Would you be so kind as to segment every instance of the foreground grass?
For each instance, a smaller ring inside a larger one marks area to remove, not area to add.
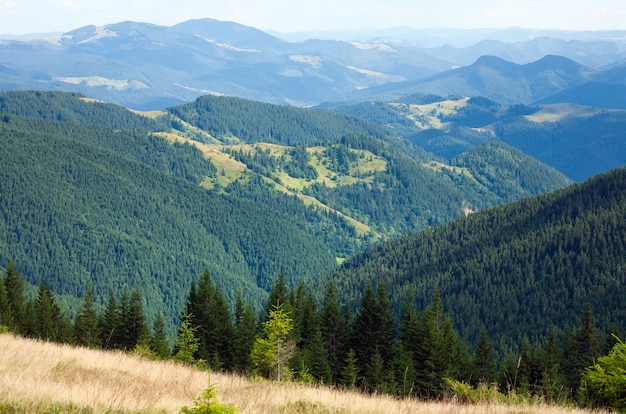
[[[107,352],[34,341],[3,334],[0,337],[0,413],[33,413],[37,412],[76,413],[178,413],[183,406],[190,406],[193,399],[199,396],[208,385],[208,373],[170,362],[155,362],[120,352]],[[240,376],[212,373],[210,380],[216,386],[219,403],[235,405],[243,413],[372,413],[479,414],[537,413],[546,414],[582,414],[590,411],[543,405],[463,405],[450,402],[423,402],[412,400],[398,400],[383,396],[370,396],[322,387],[313,387],[292,383],[279,383],[250,380]]]

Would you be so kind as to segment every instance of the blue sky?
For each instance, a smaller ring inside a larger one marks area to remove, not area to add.
[[[0,0],[0,34],[18,34],[55,31],[64,32],[90,24],[101,25],[128,20],[146,22],[169,26],[190,19],[206,17],[237,22],[264,30],[273,30],[285,32],[381,28],[404,26],[419,28],[443,27],[464,28],[501,28],[515,26],[530,28],[542,28],[579,30],[626,29],[626,1],[621,0],[364,0],[127,0]]]

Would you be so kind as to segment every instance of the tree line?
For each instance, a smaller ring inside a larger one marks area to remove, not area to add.
[[[119,299],[111,294],[105,307],[99,310],[90,287],[85,293],[80,311],[72,321],[60,309],[51,290],[42,282],[35,297],[28,300],[24,293],[24,282],[10,261],[0,287],[0,324],[5,330],[28,337],[95,348],[123,350],[158,359],[169,359],[222,371],[261,376],[277,380],[295,380],[389,394],[400,397],[441,398],[451,382],[473,385],[495,384],[501,392],[541,397],[548,401],[562,403],[570,401],[609,403],[593,381],[603,381],[606,367],[621,366],[615,360],[625,345],[614,335],[601,335],[594,325],[592,309],[589,305],[585,308],[579,326],[566,335],[559,336],[553,332],[542,343],[533,343],[526,336],[518,347],[498,358],[486,330],[478,326],[479,340],[473,347],[460,335],[438,292],[425,309],[419,310],[411,300],[407,301],[399,318],[394,318],[388,293],[382,280],[375,286],[368,283],[356,308],[340,303],[333,280],[327,284],[322,302],[317,301],[312,291],[302,283],[293,288],[288,287],[282,274],[276,280],[264,309],[256,315],[251,305],[238,293],[233,310],[207,269],[191,286],[181,315],[177,338],[172,344],[166,333],[161,313],[149,328],[144,314],[141,294],[138,289],[125,289]],[[607,353],[602,366],[593,363]]]

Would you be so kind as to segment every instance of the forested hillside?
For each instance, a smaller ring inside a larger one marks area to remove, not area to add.
[[[173,145],[142,132],[125,132],[67,123],[26,119],[5,115],[0,123],[2,170],[0,184],[0,226],[3,236],[0,242],[0,260],[4,265],[12,259],[30,283],[37,285],[42,279],[58,294],[81,297],[90,282],[101,302],[111,292],[118,294],[126,286],[140,288],[144,295],[150,317],[160,309],[174,324],[192,277],[208,268],[232,301],[238,289],[258,306],[278,273],[285,272],[291,278],[309,279],[334,265],[334,256],[326,246],[289,217],[242,199],[229,197],[206,191],[198,185],[204,176],[215,174],[215,169],[190,145]]]
[[[571,182],[562,174],[519,153],[513,156],[501,147],[490,146],[482,149],[483,164],[467,162],[458,168],[454,162],[446,164],[375,123],[327,111],[284,107],[234,98],[205,96],[192,103],[168,109],[173,118],[170,123],[182,133],[199,133],[190,126],[198,129],[211,139],[220,143],[249,144],[268,142],[289,147],[228,146],[225,151],[256,173],[293,192],[314,198],[331,209],[351,218],[386,236],[393,236],[447,221],[460,215],[466,206],[481,209],[525,196],[561,188]],[[225,188],[226,192],[240,194],[243,186],[246,194],[264,193],[255,180],[239,179]],[[484,179],[485,167],[491,171],[489,179]],[[267,203],[267,196],[257,196],[258,201],[265,197]]]
[[[391,294],[394,309],[399,312],[405,300],[413,295],[418,306],[423,308],[435,292],[439,292],[461,335],[476,343],[482,326],[501,351],[520,343],[523,337],[544,339],[552,330],[563,332],[575,326],[586,302],[591,305],[600,331],[606,331],[611,326],[619,332],[625,332],[626,311],[623,302],[626,292],[624,273],[626,266],[626,169],[618,169],[566,189],[479,212],[446,224],[380,244],[349,260],[328,276],[338,284],[339,296],[348,301],[358,301],[367,283],[384,281]]]
[[[238,289],[258,308],[277,275],[283,272],[290,287],[300,280],[309,280],[377,241],[454,219],[469,209],[482,209],[527,195],[559,188],[570,183],[565,177],[504,145],[483,147],[458,159],[458,166],[427,158],[428,154],[371,123],[325,111],[288,108],[228,98],[205,97],[193,105],[142,115],[109,104],[87,100],[82,95],[33,91],[0,94],[3,179],[0,187],[3,235],[0,248],[2,266],[11,259],[32,286],[45,279],[55,293],[63,295],[64,308],[72,309],[92,279],[98,303],[103,303],[110,289],[119,294],[126,285],[146,290],[147,314],[152,320],[161,309],[172,327],[181,306],[181,292],[188,288],[189,278],[207,267],[232,304]],[[273,143],[263,142],[265,126],[272,128]],[[196,114],[183,119],[173,113]]]

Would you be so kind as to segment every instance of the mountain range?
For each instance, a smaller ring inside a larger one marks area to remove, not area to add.
[[[133,22],[124,22],[97,27],[87,26],[59,35],[42,37],[0,40],[0,90],[24,89],[78,91],[88,96],[136,109],[157,109],[191,101],[204,94],[226,95],[273,103],[306,106],[328,101],[361,100],[418,93],[434,93],[440,95],[484,96],[502,103],[532,103],[589,83],[608,85],[624,85],[625,34],[621,32],[591,33],[535,32],[511,29],[507,31],[475,31],[442,33],[435,31],[429,33],[405,31],[386,32],[387,36],[377,36],[373,33],[361,40],[330,40],[312,39],[290,42],[253,28],[230,22],[203,19],[188,21],[169,27]],[[453,42],[463,35],[467,39],[477,39],[476,43],[469,45],[434,44],[427,39]],[[611,96],[620,97],[610,87],[604,86]]]

